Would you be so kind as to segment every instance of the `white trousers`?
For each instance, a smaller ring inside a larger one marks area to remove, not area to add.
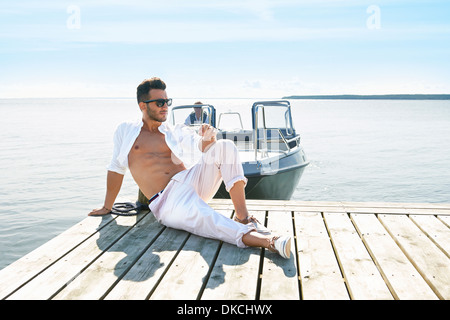
[[[246,181],[238,152],[233,142],[229,140],[222,139],[213,144],[208,151],[204,153],[201,161],[191,168],[177,173],[168,184],[160,196],[150,203],[149,208],[160,223],[168,227],[184,230],[200,236],[216,239],[242,247],[246,247],[242,241],[242,236],[255,229],[252,225],[243,225],[213,210],[206,202],[213,198],[223,179],[227,192],[231,189],[237,181]]]

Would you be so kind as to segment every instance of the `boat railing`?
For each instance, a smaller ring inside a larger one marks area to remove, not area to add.
[[[289,144],[287,140],[284,136],[280,129],[277,129],[278,132],[283,142],[285,143],[287,150],[286,152],[290,150],[291,149]]]
[[[270,148],[270,151],[275,152],[281,152],[288,153],[292,148],[297,147],[300,143],[300,137],[296,136],[292,138],[286,138],[281,129],[277,128],[277,129],[273,128],[273,129],[267,128],[269,129],[260,129],[257,131],[264,130],[265,132],[264,137],[258,139],[259,143],[256,144],[259,151],[264,148],[261,147],[261,142],[262,142],[267,146],[264,149],[268,149],[267,145],[276,146]],[[270,133],[271,138],[268,138],[267,132],[271,132]],[[273,138],[275,132],[278,136],[277,138]],[[295,144],[292,143],[295,142]]]
[[[291,126],[291,121],[286,121],[286,128],[267,128],[264,109],[264,105],[257,105],[254,111],[254,129],[243,130],[243,124],[240,112],[228,112],[220,113],[216,128],[219,128],[218,138],[232,140],[235,144],[239,151],[250,152],[254,152],[254,157],[255,161],[268,156],[269,152],[276,153],[287,153],[300,144],[300,138]],[[209,118],[209,124],[215,125],[215,108],[211,105],[204,104],[200,105],[186,105],[173,107],[171,113],[173,124],[175,124],[174,110],[187,109],[201,107],[207,114]],[[221,128],[221,124],[222,116],[237,116],[240,120],[232,122],[238,125],[240,124],[240,128],[230,129]],[[262,123],[260,129],[258,122],[260,111],[262,114]],[[276,101],[268,103],[275,105],[286,106]],[[202,123],[190,125],[196,127]],[[286,137],[293,135],[293,137]],[[286,136],[283,130],[286,132]],[[289,114],[284,117],[291,115]]]
[[[218,136],[217,134],[218,139],[225,139],[233,141],[239,151],[254,152],[256,147],[257,154],[260,158],[262,156],[267,156],[268,152],[281,152],[288,153],[293,148],[299,145],[299,136],[287,139],[280,128],[268,129],[259,128],[256,144],[254,138],[255,138],[253,130],[245,130],[241,129],[233,130],[229,130],[219,129]],[[265,134],[261,133],[265,130]]]
[[[238,116],[241,128],[242,130],[243,128],[243,124],[240,113],[236,112],[222,112],[224,113],[220,113],[217,125],[217,128],[220,128],[220,123],[222,116],[227,115],[236,115]]]
[[[253,144],[254,142],[255,161],[258,157],[258,152],[267,155],[269,150],[267,146],[270,144],[271,145],[274,143],[280,147],[278,149],[270,148],[270,152],[282,152],[287,153],[292,150],[291,144],[294,140],[297,147],[300,143],[300,136],[294,136],[293,138],[287,139],[283,133],[280,128],[265,128],[265,122],[264,105],[257,105],[255,102],[254,117],[254,135]],[[259,124],[258,122],[260,109],[262,109],[263,117],[263,127],[259,129]],[[273,139],[273,133],[277,132],[281,139]],[[281,148],[280,144],[280,140],[285,145],[286,149]],[[266,146],[265,148],[261,148],[261,143],[259,142],[263,142]],[[269,139],[267,134],[270,129],[271,134]],[[293,133],[293,128],[286,128],[286,131],[292,130]],[[261,138],[259,132],[261,129],[263,133]]]

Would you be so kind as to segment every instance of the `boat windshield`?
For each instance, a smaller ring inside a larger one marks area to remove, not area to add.
[[[170,122],[175,125],[176,124],[184,124],[190,126],[199,126],[204,123],[206,123],[214,126],[215,122],[215,117],[214,108],[209,105],[186,105],[184,106],[179,106],[173,107],[170,117]]]
[[[284,153],[299,145],[299,136],[295,134],[292,122],[289,102],[285,101],[265,101],[253,103],[252,112],[253,128],[244,128],[240,113],[236,112],[227,112],[219,114],[216,121],[216,109],[211,105],[190,105],[176,106],[172,108],[170,122],[173,124],[185,124],[191,126],[199,126],[206,122],[218,129],[217,139],[228,139],[233,141],[240,152],[244,152],[245,161],[249,161],[250,157],[254,160],[258,160],[267,157]]]
[[[293,127],[291,121],[290,112],[289,107],[276,105],[277,106],[265,105],[258,113],[258,128],[271,129],[280,129],[288,135],[291,135]]]

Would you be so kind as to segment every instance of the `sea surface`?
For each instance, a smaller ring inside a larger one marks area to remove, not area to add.
[[[91,209],[102,206],[105,193],[106,168],[111,156],[113,131],[120,122],[141,118],[135,99],[0,99],[0,270],[83,219]],[[292,197],[298,200],[409,202],[450,203],[450,101],[344,100],[291,100],[295,128],[302,136],[301,142],[310,161]],[[239,111],[243,116],[244,127],[251,127],[250,108],[253,102],[264,99],[200,99],[215,106],[218,112]],[[138,190],[128,172],[118,200],[136,199]],[[199,99],[174,99],[174,105],[191,104]]]

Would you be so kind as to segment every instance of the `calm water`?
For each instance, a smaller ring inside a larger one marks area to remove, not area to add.
[[[102,205],[105,192],[106,167],[111,155],[113,131],[118,123],[141,116],[134,99],[46,99],[20,100],[0,100],[0,268],[4,267],[83,219],[91,209]],[[292,100],[294,123],[296,128],[302,135],[302,142],[310,162],[292,198],[301,200],[374,201],[399,202],[450,202],[450,101],[376,101],[364,100],[338,101],[316,100]],[[250,127],[250,106],[255,99],[204,99],[203,102],[213,104],[219,111],[245,111],[244,126]],[[135,198],[138,190],[128,173],[118,200]],[[174,99],[174,105],[194,103],[194,99]]]

